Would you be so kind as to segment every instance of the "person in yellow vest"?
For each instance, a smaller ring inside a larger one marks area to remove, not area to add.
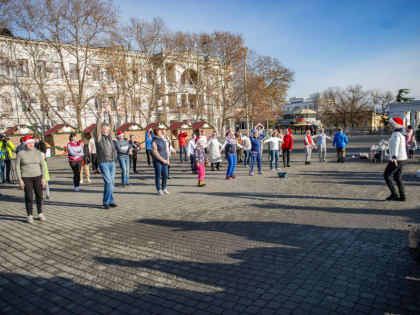
[[[10,178],[11,167],[12,153],[13,153],[15,149],[15,145],[5,136],[4,135],[0,135],[0,169],[2,177],[2,183],[11,183]]]

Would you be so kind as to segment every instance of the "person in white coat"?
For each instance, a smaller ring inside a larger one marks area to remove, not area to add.
[[[406,162],[407,158],[406,148],[404,126],[403,120],[399,117],[395,117],[390,119],[390,123],[393,128],[393,132],[390,141],[390,154],[391,158],[384,172],[384,178],[387,185],[391,193],[391,195],[385,200],[392,201],[406,201],[406,197],[405,192],[404,185],[401,177],[403,168]],[[392,181],[392,177],[398,186],[399,196],[396,191],[395,187]]]
[[[214,165],[216,165],[216,168],[219,172],[220,168],[220,164],[222,160],[221,155],[221,149],[222,145],[217,138],[217,134],[215,131],[209,139],[208,138],[207,147],[212,171],[214,171]]]
[[[276,170],[280,170],[279,167],[279,148],[281,144],[284,140],[278,136],[278,132],[274,131],[271,137],[265,140],[264,143],[269,143],[270,155],[270,168],[272,171]]]

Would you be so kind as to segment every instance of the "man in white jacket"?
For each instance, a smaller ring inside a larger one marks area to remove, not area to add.
[[[401,177],[403,168],[406,162],[407,158],[405,138],[404,131],[403,127],[404,127],[403,121],[400,117],[395,117],[390,119],[390,123],[393,128],[393,132],[390,141],[390,153],[391,159],[388,164],[384,172],[384,178],[387,185],[391,192],[391,195],[385,200],[392,201],[406,201],[406,197],[403,183]],[[392,176],[396,183],[399,191],[399,197],[396,191],[395,187],[392,181]]]
[[[187,145],[187,154],[190,158],[191,166],[191,170],[193,174],[197,174],[197,170],[196,168],[195,161],[194,150],[196,146],[196,138],[198,137],[193,132],[192,137],[188,142]]]

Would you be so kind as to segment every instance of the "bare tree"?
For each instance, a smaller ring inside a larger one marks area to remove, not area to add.
[[[379,114],[381,118],[380,117],[381,121],[385,128],[389,125],[389,104],[394,101],[395,97],[394,96],[390,91],[385,91],[387,92],[380,92],[375,93],[375,95],[374,106],[379,105],[381,109]]]

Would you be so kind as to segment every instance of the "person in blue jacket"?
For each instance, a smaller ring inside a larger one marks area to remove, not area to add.
[[[150,128],[150,129],[146,131],[145,138],[146,147],[147,161],[148,165],[151,166],[152,156],[152,142],[154,138],[154,134],[152,128]]]
[[[258,172],[259,174],[263,174],[262,167],[262,155],[261,151],[262,145],[262,141],[265,137],[265,135],[263,134],[259,134],[257,130],[253,130],[252,135],[250,138],[251,144],[251,163],[249,173],[250,176],[254,175],[253,171],[254,165],[255,167],[255,162],[257,162],[258,168]]]
[[[348,138],[344,132],[343,133],[343,129],[339,129],[339,130],[335,135],[333,140],[333,144],[336,148],[337,154],[337,162],[339,163],[343,163],[345,162],[346,148],[348,144]]]

